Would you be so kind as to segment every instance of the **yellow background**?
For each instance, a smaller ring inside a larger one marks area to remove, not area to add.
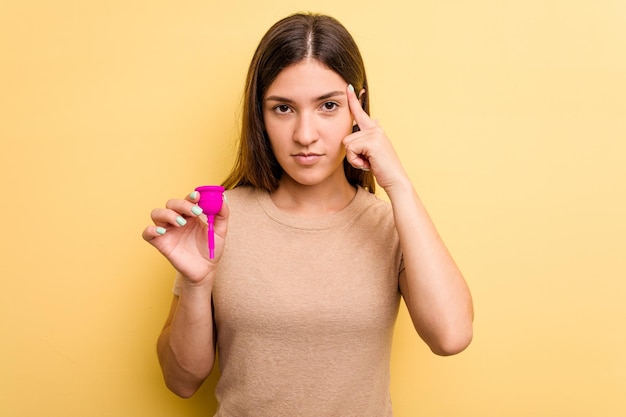
[[[180,400],[164,388],[155,356],[155,342],[169,306],[173,270],[140,236],[152,209],[200,184],[221,182],[232,161],[245,71],[254,48],[265,30],[279,18],[301,9],[329,13],[344,22],[359,43],[369,71],[373,115],[384,126],[473,291],[476,313],[474,342],[464,354],[443,359],[432,355],[413,332],[404,310],[399,318],[392,360],[392,392],[396,416],[532,417],[545,416],[626,416],[626,253],[626,2],[618,0],[451,1],[300,1],[271,3],[252,1],[69,1],[3,0],[0,4],[0,168],[1,172],[0,407],[1,416],[207,416],[214,407],[211,379],[193,400]]]

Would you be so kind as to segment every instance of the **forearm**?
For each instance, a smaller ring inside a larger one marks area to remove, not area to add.
[[[157,344],[158,356],[166,384],[170,390],[182,397],[189,397],[197,390],[212,370],[215,357],[214,327],[213,323],[210,288],[192,288],[182,285],[180,295],[160,336]]]
[[[413,186],[408,178],[385,189],[392,203],[395,221],[403,254],[405,270],[400,280],[400,288],[416,330],[434,352],[443,355],[458,353],[467,347],[472,337],[473,310],[471,296],[463,276],[450,255]]]

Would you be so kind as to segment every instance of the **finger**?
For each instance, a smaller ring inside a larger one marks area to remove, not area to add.
[[[222,195],[223,199],[223,203],[221,207],[219,213],[218,211],[217,216],[227,219],[229,215],[228,199],[225,193],[223,194]]]
[[[168,226],[181,227],[187,225],[187,220],[184,215],[174,210],[167,208],[157,208],[152,211],[151,217],[155,225],[163,227]]]
[[[217,235],[225,236],[228,224],[228,220],[230,212],[226,198],[224,201],[219,212],[215,215],[215,231]]]
[[[370,169],[371,167],[369,160],[368,150],[366,146],[367,142],[358,138],[362,135],[359,133],[351,135],[344,139],[344,144],[346,152],[346,159],[354,168],[366,170]]]
[[[346,154],[346,158],[349,164],[355,168],[360,169],[362,169],[367,168],[369,164],[367,160],[361,155],[354,152],[355,151],[348,150]]]
[[[173,210],[183,215],[188,216],[198,216],[202,213],[202,209],[196,204],[193,203],[199,199],[199,194],[194,196],[192,192],[187,198],[183,200],[179,199],[173,199],[169,200],[166,204],[166,208]]]
[[[145,241],[150,242],[154,239],[165,234],[167,230],[164,227],[151,225],[151,226],[146,227],[142,233],[142,237]]]
[[[192,202],[196,203],[198,202],[200,198],[200,194],[199,192],[194,190],[185,198]]]
[[[348,103],[349,107],[354,119],[361,130],[370,128],[376,126],[375,122],[372,121],[369,116],[361,106],[361,103],[358,98],[355,91],[354,92],[354,88],[351,84],[347,86],[347,91]]]

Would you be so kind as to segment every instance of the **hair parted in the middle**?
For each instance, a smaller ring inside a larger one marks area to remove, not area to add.
[[[277,188],[283,171],[273,153],[265,128],[262,109],[264,95],[269,87],[283,69],[306,59],[314,59],[334,71],[358,91],[366,89],[361,98],[362,107],[369,115],[369,108],[367,80],[363,61],[355,41],[343,25],[335,19],[324,15],[305,13],[298,13],[280,20],[269,29],[260,42],[253,57],[249,68],[245,86],[241,133],[236,160],[231,172],[223,184],[227,188],[233,188],[240,185],[249,185],[272,192]],[[349,184],[362,186],[373,193],[375,189],[374,174],[352,167],[344,157],[344,171]]]

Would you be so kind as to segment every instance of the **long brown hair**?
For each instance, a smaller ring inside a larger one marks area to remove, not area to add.
[[[343,25],[335,19],[324,15],[305,13],[299,13],[287,17],[274,24],[262,38],[251,61],[246,81],[243,107],[241,135],[239,140],[237,156],[231,172],[223,183],[224,187],[231,188],[241,185],[250,185],[273,192],[278,186],[279,180],[283,172],[274,155],[264,125],[262,109],[262,100],[268,88],[284,68],[308,58],[315,59],[337,73],[348,83],[352,84],[357,92],[366,89],[361,99],[363,109],[369,114],[368,85],[363,61],[355,41]],[[373,174],[353,167],[344,159],[344,172],[350,184],[363,186],[374,194],[375,183]]]

